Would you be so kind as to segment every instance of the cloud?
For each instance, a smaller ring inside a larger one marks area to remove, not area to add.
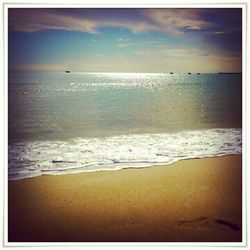
[[[99,11],[99,16],[97,10],[94,12],[82,9],[81,12],[77,11],[77,15],[72,12],[55,9],[9,9],[9,27],[15,31],[32,32],[43,30],[62,30],[86,32],[92,34],[99,34],[99,29],[104,27],[125,28],[130,30],[134,33],[137,33],[153,31],[165,32],[175,35],[179,35],[183,33],[184,29],[189,30],[199,30],[211,26],[209,22],[202,20],[198,10],[196,11],[188,9],[136,9],[138,10],[131,9],[130,15],[124,14],[122,9],[115,10],[122,15],[113,16],[110,9],[103,9]]]
[[[116,40],[119,42],[126,42],[130,41],[130,39],[124,38],[120,38]]]
[[[179,35],[185,32],[183,31],[185,30],[198,30],[205,29],[209,27],[211,27],[212,23],[207,21],[202,20],[201,11],[194,9],[147,9],[145,13],[150,20],[156,25],[157,29],[163,32],[167,32],[175,35]]]
[[[66,70],[66,66],[67,64],[66,62],[64,63],[55,63],[33,64],[35,63],[29,64],[30,63],[24,64],[11,64],[9,67],[9,71],[46,71],[44,72],[53,71],[62,71]]]
[[[98,33],[96,29],[96,23],[93,21],[85,19],[82,19],[65,15],[51,11],[39,9],[31,10],[26,10],[18,9],[14,11],[10,10],[9,15],[9,24],[11,28],[17,31],[30,32],[34,32],[48,29],[57,30],[78,31],[96,34]]]
[[[168,72],[170,71],[179,72],[217,72],[221,71],[228,72],[241,72],[242,68],[242,64],[241,56],[229,55],[218,54],[211,51],[205,51],[201,49],[195,48],[175,48],[171,49],[167,48],[161,48],[163,49],[139,50],[134,52],[134,55],[138,56],[141,61],[147,62],[153,61],[154,63],[153,67],[156,68],[164,70]]]
[[[135,45],[132,43],[127,43],[123,42],[125,43],[118,43],[117,45],[119,48],[123,48]]]
[[[72,62],[71,67],[71,71],[88,72],[241,72],[241,57],[237,56],[230,56],[211,53],[206,53],[202,50],[198,49],[192,49],[178,48],[170,49],[167,48],[163,49],[139,50],[134,52],[134,56],[120,54],[112,55],[92,55]],[[64,72],[66,63],[65,61],[60,63],[48,64],[18,64],[10,66],[10,71],[57,71]]]
[[[202,56],[204,53],[205,52],[198,49],[190,48],[170,48],[164,47],[160,49],[143,50],[139,50],[134,52],[135,55],[145,58],[151,58],[154,56],[165,58],[167,57],[170,58],[186,58],[187,56],[189,57],[190,55],[195,56]]]
[[[100,53],[104,55],[97,56],[92,53],[90,57],[84,59],[78,64],[82,67],[75,66],[75,70],[104,71],[159,72],[172,71],[176,72],[187,71],[211,72],[218,71],[241,71],[241,10],[231,9],[164,9],[160,8],[156,9],[104,9],[19,9],[9,9],[9,30],[28,32],[35,32],[43,30],[57,30],[76,31],[83,32],[95,35],[105,33],[105,35],[112,33],[112,37],[123,36],[115,40],[111,39],[112,47],[115,41],[117,48],[121,48],[132,47],[127,49],[125,57],[113,56],[116,50],[109,55],[103,51],[99,51],[95,50],[95,53]],[[12,69],[27,70],[48,70],[59,71],[64,70],[65,65],[59,63],[57,64],[25,64],[13,65]],[[159,32],[163,34],[152,33],[147,35],[135,36],[121,32],[116,32],[112,29],[105,30],[105,28],[113,28],[126,29],[135,34],[147,32]],[[106,47],[101,44],[102,38],[92,37],[89,41],[96,42],[100,49],[106,50]],[[135,46],[142,49],[133,52]],[[131,41],[127,37],[133,38]]]
[[[117,47],[121,48],[130,47],[128,46],[132,46],[135,44],[131,42],[130,43],[130,39],[124,38],[121,38],[117,39]]]
[[[154,40],[150,40],[146,42],[149,44],[158,44],[162,42],[155,40]]]
[[[105,27],[113,27],[126,28],[130,30],[135,33],[141,32],[153,29],[150,25],[142,21],[135,21],[127,19],[113,19],[112,16],[108,16],[108,15],[100,17],[95,15],[84,15],[84,10],[81,16],[72,16],[68,13],[64,13],[56,10],[50,9],[11,9],[9,12],[9,25],[10,29],[17,31],[28,32],[34,32],[44,30],[58,30],[77,31],[84,32],[92,34],[97,34],[99,33],[98,29]]]

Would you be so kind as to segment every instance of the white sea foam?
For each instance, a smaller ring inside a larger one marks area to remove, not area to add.
[[[52,175],[69,173],[99,171],[100,170],[115,170],[130,167],[143,167],[161,164],[169,164],[183,159],[200,158],[234,154],[240,154],[242,151],[242,130],[238,128],[221,128],[217,129],[209,129],[190,131],[186,131],[175,133],[147,134],[136,134],[99,138],[76,138],[69,141],[40,141],[24,143],[17,143],[9,146],[9,180],[28,178],[41,175]]]

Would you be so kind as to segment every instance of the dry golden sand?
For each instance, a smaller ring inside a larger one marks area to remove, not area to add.
[[[168,242],[191,241],[195,242],[202,241],[208,242],[213,241],[241,241],[242,182],[241,155],[212,158],[188,160],[178,162],[172,165],[138,169],[127,169],[116,171],[105,171],[92,173],[72,174],[57,176],[45,176],[15,181],[9,181],[9,241],[24,241],[28,242],[37,241],[72,242],[117,241],[161,241]]]

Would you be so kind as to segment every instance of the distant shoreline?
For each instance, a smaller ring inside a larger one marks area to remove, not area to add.
[[[71,70],[70,73],[74,73],[91,74],[106,74],[104,73],[110,74],[114,73],[115,74],[172,74],[170,75],[179,74],[187,74],[190,72],[176,72],[172,71],[166,72],[121,72],[113,72],[109,71],[105,72],[97,71],[77,71]],[[56,71],[52,71],[26,70],[8,70],[8,73],[48,73],[61,73],[66,74],[65,71],[66,70]],[[242,72],[202,72],[198,71],[196,72],[192,71],[189,73],[194,74],[234,74],[242,74]]]

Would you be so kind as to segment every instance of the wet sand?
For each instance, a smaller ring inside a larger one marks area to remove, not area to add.
[[[56,176],[43,176],[15,181],[9,181],[8,190],[9,201],[8,205],[9,217],[9,242],[153,242],[240,242],[242,235],[241,213],[242,209],[242,162],[241,155],[202,159],[184,160],[171,165],[161,166],[139,169],[126,169],[115,171],[104,171],[91,173],[71,174]]]

